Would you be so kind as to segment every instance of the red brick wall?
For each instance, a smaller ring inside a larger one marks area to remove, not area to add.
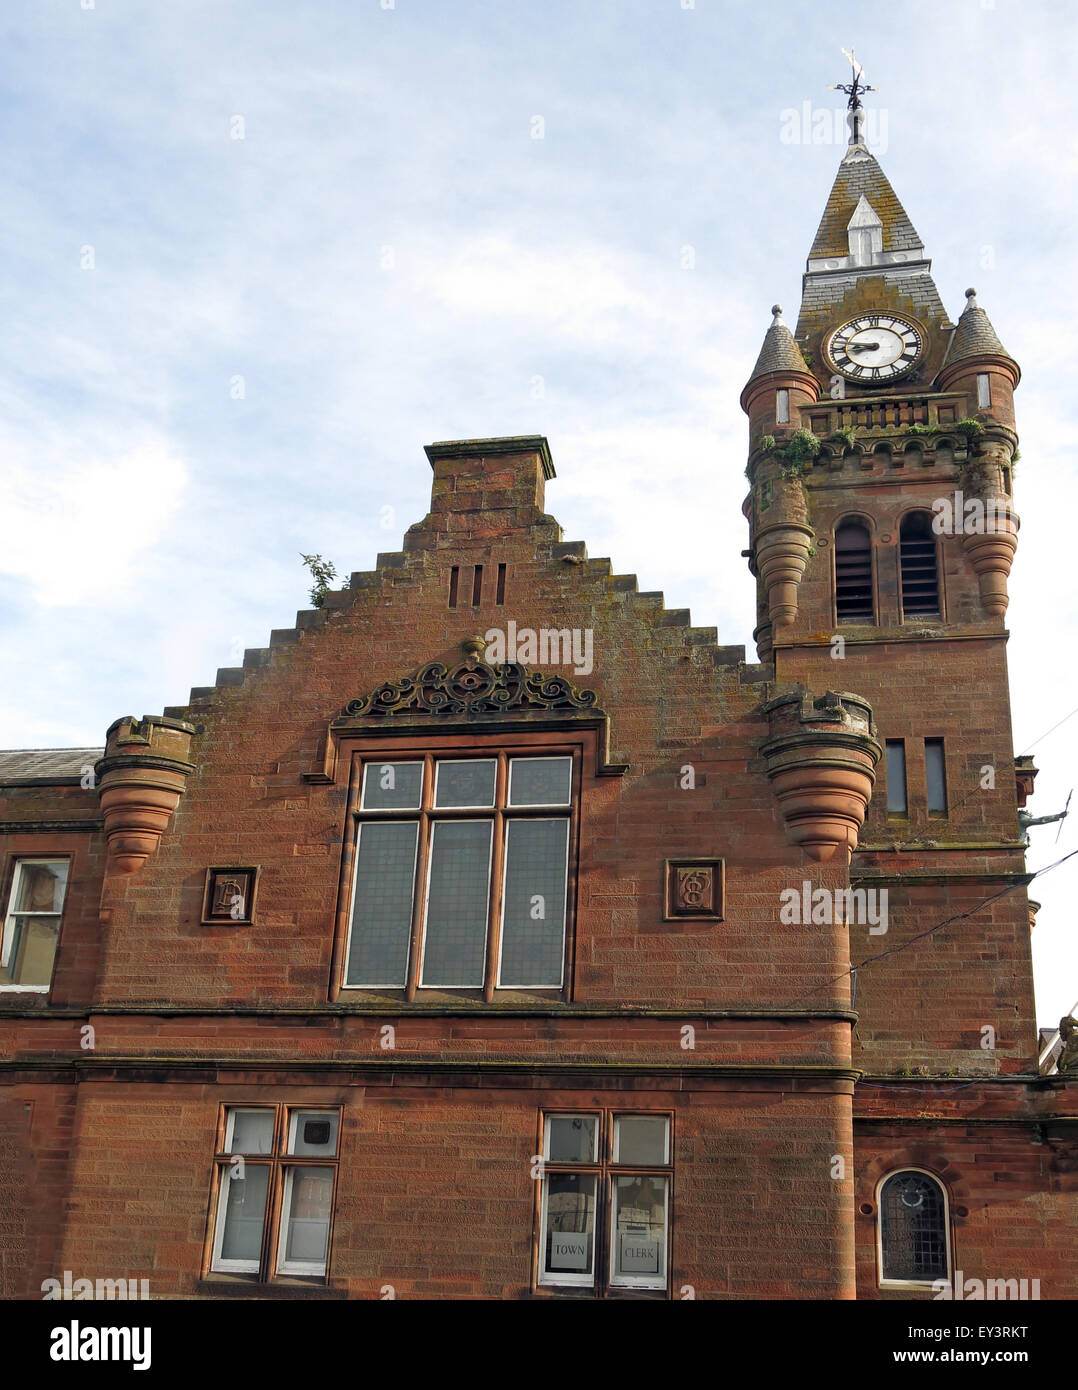
[[[531,1174],[540,1109],[674,1110],[672,1297],[690,1283],[697,1298],[851,1296],[853,1279],[852,1180],[831,1178],[835,1153],[850,1157],[849,1096],[761,1082],[752,1087],[716,1081],[693,1088],[542,1089],[530,1083],[457,1088],[418,1078],[386,1084],[276,1085],[267,1077],[211,1086],[84,1082],[79,1089],[78,1145],[58,1277],[149,1278],[152,1296],[224,1295],[226,1289],[199,1280],[206,1239],[218,1103],[343,1105],[342,1145],[329,1286],[356,1298],[377,1298],[386,1283],[398,1297],[528,1298],[533,1290],[533,1243],[536,1227],[536,1183]]]

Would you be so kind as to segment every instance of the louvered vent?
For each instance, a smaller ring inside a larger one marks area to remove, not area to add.
[[[913,617],[941,618],[936,550],[936,539],[932,532],[930,519],[927,514],[915,513],[906,517],[901,526],[900,549],[901,589],[903,617],[908,620]]]
[[[837,621],[849,623],[862,622],[872,623],[874,619],[871,540],[868,529],[859,523],[846,523],[837,530],[835,541],[836,588]]]

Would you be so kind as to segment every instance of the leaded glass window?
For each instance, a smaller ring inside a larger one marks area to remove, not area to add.
[[[546,750],[519,754],[503,752],[466,757],[402,756],[396,760],[365,759],[362,767],[353,860],[347,948],[342,983],[345,988],[404,989],[410,998],[417,989],[483,989],[488,999],[494,989],[561,989],[564,984],[575,758],[569,752]]]
[[[946,1202],[941,1184],[930,1175],[914,1170],[905,1170],[891,1175],[883,1184],[879,1198],[881,1262],[881,1276],[884,1281],[931,1282],[948,1277],[948,1240]]]

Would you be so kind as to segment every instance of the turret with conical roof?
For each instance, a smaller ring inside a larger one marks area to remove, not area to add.
[[[818,384],[782,316],[782,307],[776,303],[772,308],[773,319],[765,335],[762,347],[753,370],[741,396],[742,407],[750,417],[750,432],[754,439],[767,434],[775,434],[780,438],[804,407],[814,402],[818,395]]]
[[[1021,375],[1019,366],[1003,346],[986,312],[978,303],[976,289],[966,290],[967,303],[952,337],[938,379],[941,390],[964,391],[976,401],[977,410],[1012,431],[1014,427],[1013,394]]]

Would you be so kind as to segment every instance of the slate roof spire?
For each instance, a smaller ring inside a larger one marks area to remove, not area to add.
[[[807,259],[800,312],[795,332],[796,341],[804,341],[825,323],[862,276],[882,278],[888,290],[904,298],[909,310],[933,325],[947,323],[948,316],[931,275],[931,265],[922,240],[866,140],[866,115],[860,95],[873,89],[862,81],[863,70],[851,52],[844,51],[852,66],[852,81],[831,88],[848,94],[849,137]]]
[[[966,290],[967,304],[959,320],[947,354],[946,365],[950,366],[959,361],[973,357],[998,356],[1010,359],[1010,355],[1003,346],[984,309],[979,306],[974,287]]]
[[[781,306],[777,304],[772,306],[773,320],[766,332],[760,353],[749,379],[749,383],[764,375],[775,372],[809,373],[809,367],[790,330],[783,320]]]

